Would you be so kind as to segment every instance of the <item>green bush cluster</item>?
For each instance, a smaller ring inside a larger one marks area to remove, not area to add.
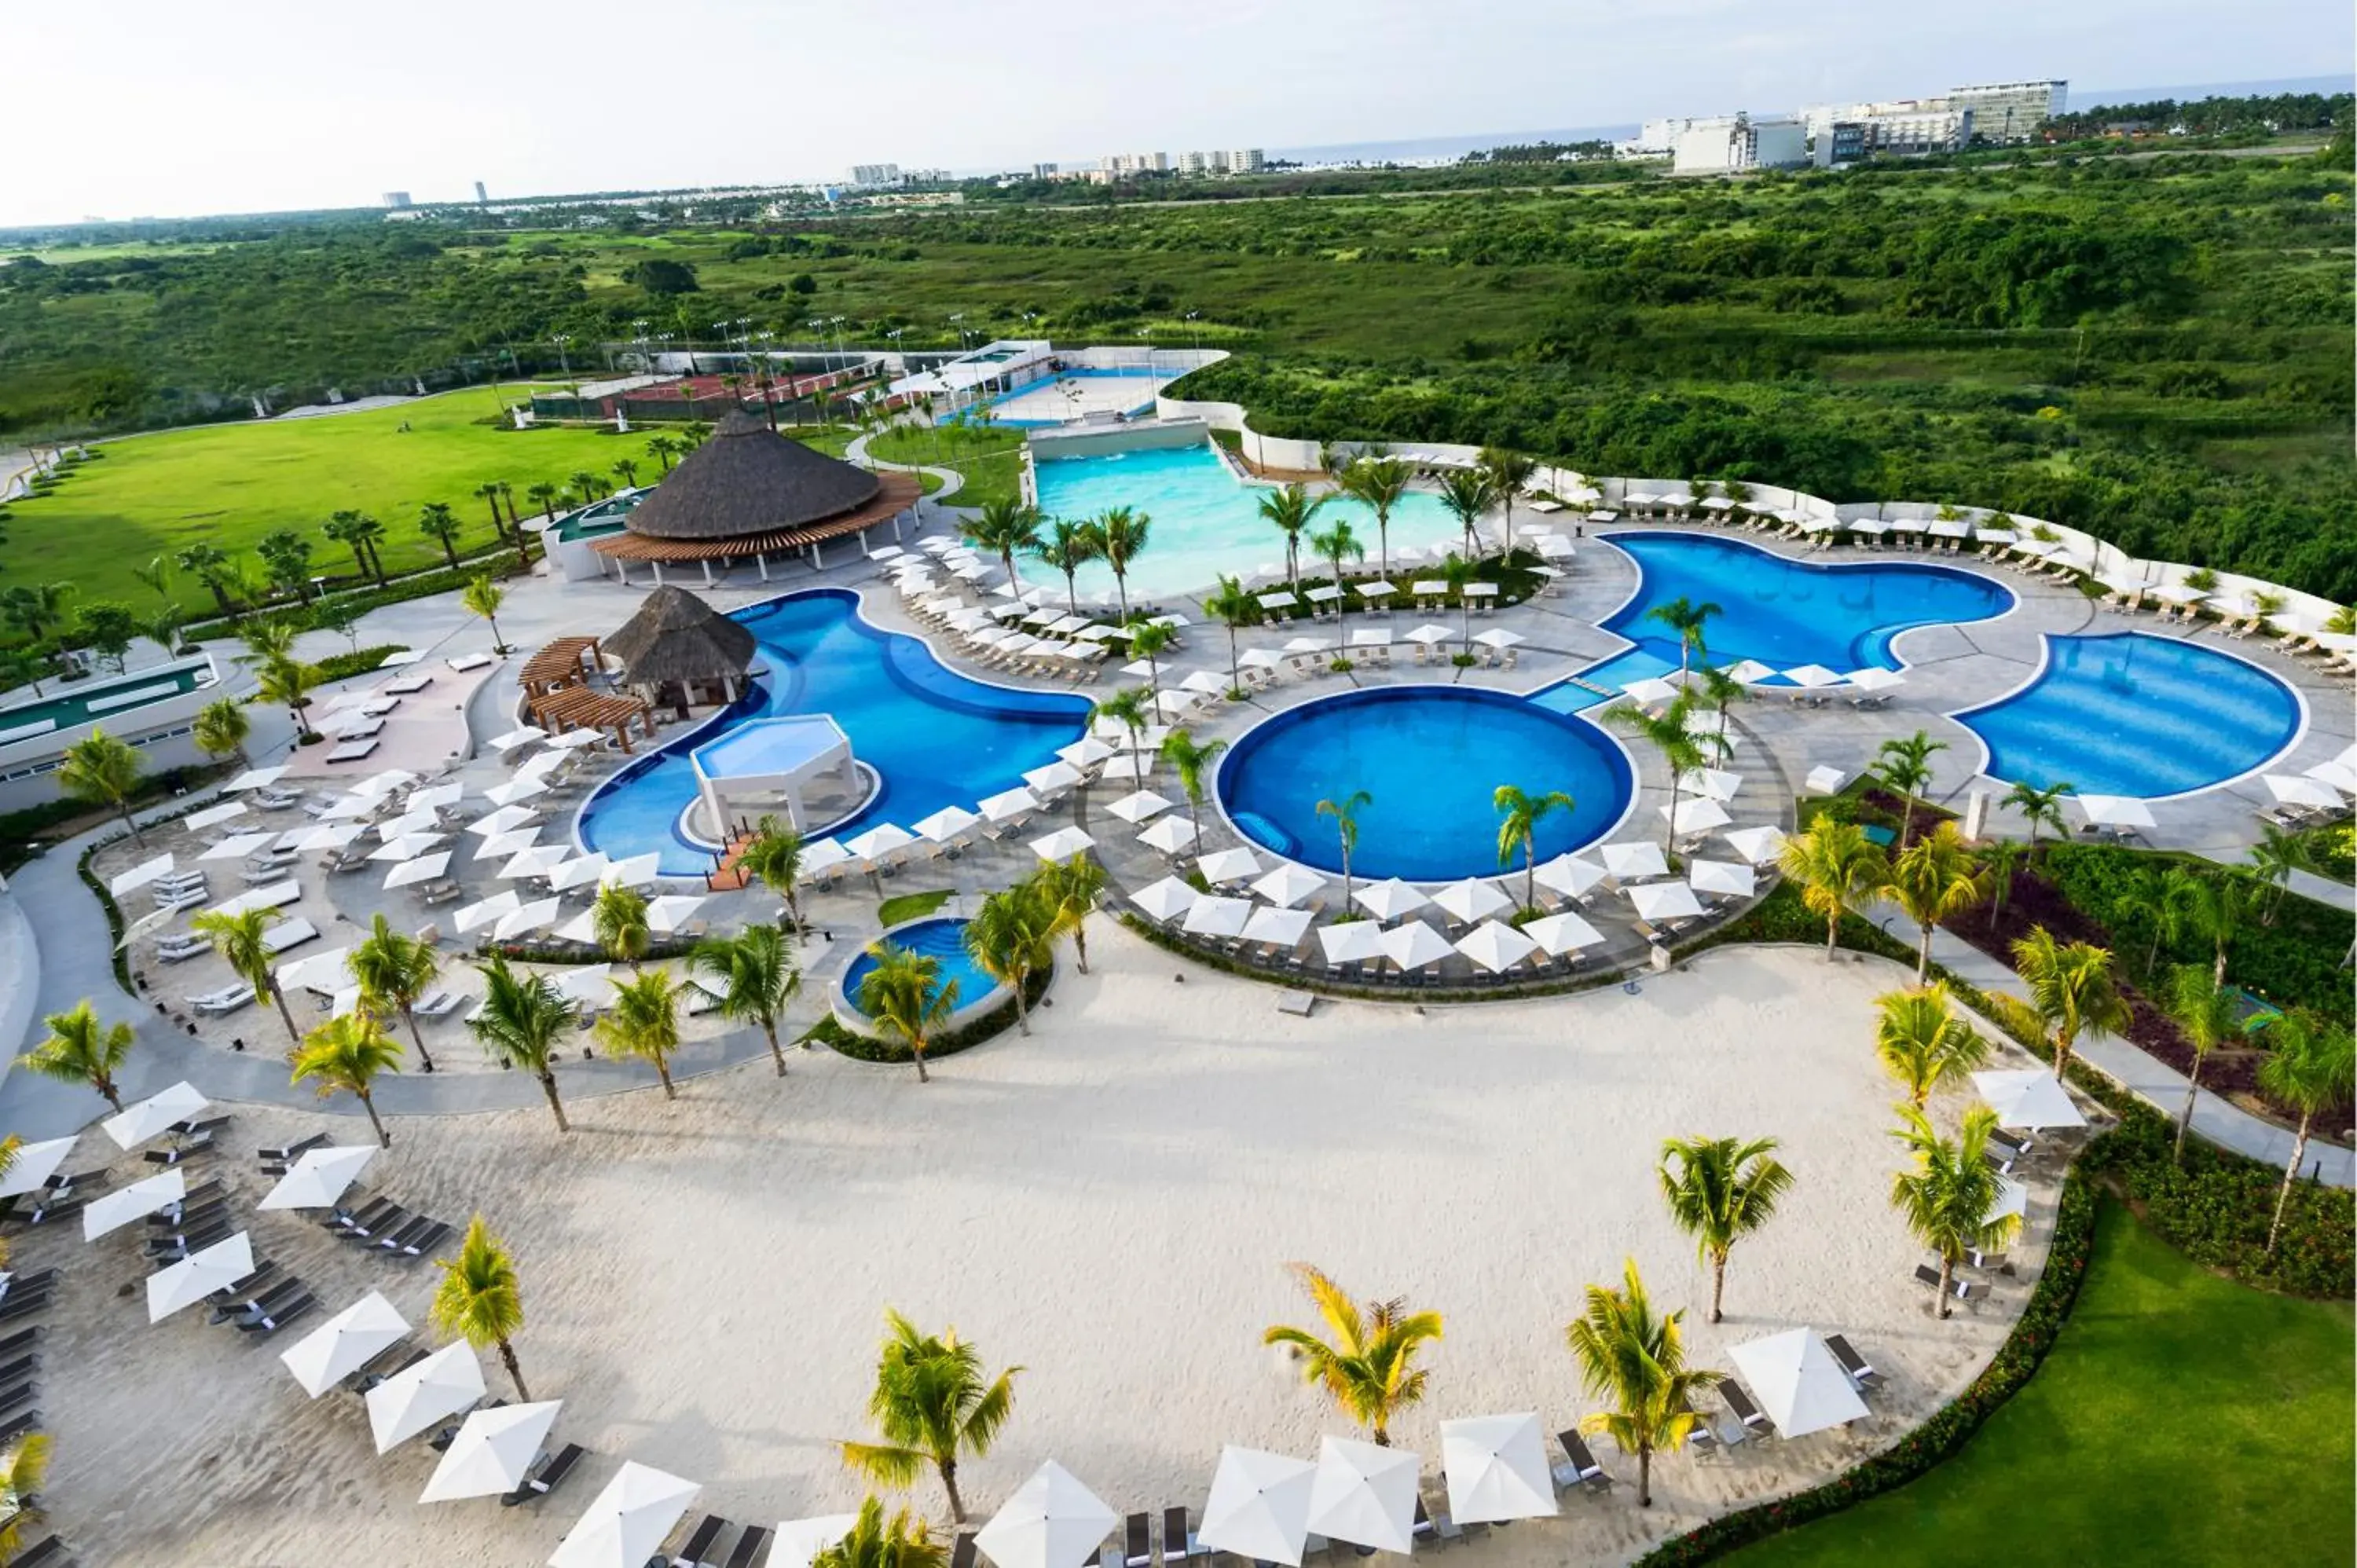
[[[378,670],[387,657],[408,650],[405,644],[384,644],[331,655],[310,666],[315,683],[325,684]]]
[[[62,795],[58,799],[0,815],[0,871],[13,870],[37,855],[46,845],[40,841],[53,830],[69,823],[107,814],[106,809]],[[229,776],[231,764],[189,766],[167,769],[143,780],[129,804],[135,813]]]
[[[898,1038],[863,1036],[843,1026],[829,1010],[800,1038],[802,1045],[823,1044],[845,1058],[870,1063],[904,1065],[913,1059],[904,1044]],[[926,1058],[930,1063],[979,1045],[1015,1026],[1018,1015],[1011,996],[1005,1003],[958,1028],[927,1039]],[[1027,1007],[1038,1008],[1053,978],[1052,970],[1033,973],[1025,990]]]
[[[307,607],[285,606],[267,612],[274,618],[284,619],[304,630],[318,628],[320,610],[329,604],[355,618],[379,608],[464,589],[475,577],[488,571],[496,578],[508,575],[514,563],[513,550],[496,549],[470,558],[458,570],[444,567],[391,580],[387,585],[338,595]],[[191,643],[235,636],[240,620],[232,618],[216,617],[183,628],[183,638]]]

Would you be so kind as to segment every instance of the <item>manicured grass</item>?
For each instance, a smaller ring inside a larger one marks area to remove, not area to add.
[[[886,928],[931,915],[942,907],[951,897],[950,891],[943,889],[899,895],[883,900],[878,908],[879,924]]]
[[[2082,1294],[2055,1349],[2026,1389],[1990,1420],[1960,1455],[1904,1489],[1730,1556],[1744,1568],[1930,1563],[1990,1553],[2011,1564],[2234,1563],[2263,1560],[2272,1568],[2348,1563],[2357,1520],[2357,1445],[2350,1419],[2352,1307],[2269,1295],[2207,1273],[2164,1243],[2117,1204],[2106,1201]]]
[[[979,509],[995,500],[1014,500],[1019,496],[1019,454],[1025,440],[1021,433],[1003,428],[975,431],[947,424],[937,429],[901,425],[871,440],[868,450],[883,461],[956,469],[964,475],[964,483],[949,504]]]

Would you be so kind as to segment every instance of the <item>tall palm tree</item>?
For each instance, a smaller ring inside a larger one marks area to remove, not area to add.
[[[1996,920],[2011,894],[2016,877],[2029,856],[2029,848],[2022,840],[1995,839],[1982,845],[1976,853],[1979,870],[1988,891],[1985,926],[1993,931]]]
[[[461,606],[470,613],[486,620],[494,640],[494,650],[504,653],[506,649],[495,618],[504,601],[504,592],[486,572],[471,578],[461,596]]]
[[[1299,544],[1303,534],[1310,530],[1313,521],[1327,500],[1327,497],[1311,498],[1305,485],[1293,482],[1262,493],[1257,504],[1258,515],[1283,533],[1286,538],[1288,584],[1297,594],[1299,586],[1298,565]]]
[[[1092,723],[1108,720],[1119,725],[1129,736],[1134,748],[1155,717],[1154,691],[1149,687],[1124,687],[1093,703],[1089,715]]]
[[[614,883],[598,888],[590,913],[598,945],[616,961],[627,961],[638,972],[651,943],[648,902],[635,888]]]
[[[1351,859],[1356,847],[1359,829],[1358,812],[1374,803],[1371,791],[1360,789],[1340,800],[1322,799],[1316,803],[1315,811],[1319,815],[1335,819],[1340,846],[1343,887],[1341,908],[1350,909],[1352,892]]]
[[[1504,512],[1501,532],[1501,555],[1512,551],[1512,525],[1514,499],[1522,487],[1536,470],[1537,464],[1528,456],[1501,447],[1485,446],[1479,453],[1478,459],[1482,475],[1487,478]]]
[[[1503,869],[1518,850],[1524,860],[1526,883],[1524,908],[1535,908],[1535,829],[1545,817],[1558,809],[1566,812],[1576,811],[1576,800],[1567,792],[1556,790],[1534,795],[1512,784],[1501,784],[1493,790],[1493,806],[1501,818],[1497,839],[1498,864]]]
[[[1068,933],[1074,940],[1078,970],[1082,975],[1088,972],[1085,941],[1085,918],[1099,907],[1108,879],[1104,868],[1082,851],[1062,861],[1043,864],[1030,875],[1029,884],[1047,908],[1050,921],[1049,940]]]
[[[2017,810],[2029,824],[2029,843],[2034,854],[2040,826],[2050,829],[2057,837],[2068,836],[2068,824],[2061,804],[2062,799],[2077,794],[2075,786],[2065,780],[2042,788],[2020,780],[2013,784],[2000,801],[2000,805]]]
[[[484,1002],[467,1025],[490,1055],[505,1067],[529,1071],[537,1078],[561,1133],[571,1131],[560,1100],[553,1069],[559,1041],[573,1023],[574,1010],[544,975],[517,973],[503,955],[494,955],[488,963],[477,966],[486,983]]]
[[[800,832],[774,815],[766,814],[758,820],[755,832],[738,854],[737,865],[746,874],[761,881],[774,895],[781,897],[798,931],[802,924],[796,893],[804,843]]]
[[[1329,1277],[1309,1264],[1297,1262],[1289,1266],[1316,1307],[1325,1336],[1299,1326],[1274,1326],[1264,1331],[1264,1345],[1287,1345],[1301,1355],[1305,1380],[1322,1388],[1340,1409],[1368,1430],[1375,1444],[1388,1446],[1392,1419],[1423,1399],[1429,1372],[1414,1365],[1422,1346],[1443,1337],[1443,1319],[1437,1312],[1407,1312],[1403,1297],[1356,1303]]]
[[[2167,1010],[2194,1054],[2174,1142],[2173,1158],[2181,1164],[2182,1151],[2198,1093],[2199,1078],[2208,1054],[2225,1044],[2244,1038],[2246,1032],[2240,999],[2234,992],[2219,984],[2209,970],[2201,965],[2183,965],[2171,972],[2167,995]]]
[[[51,1454],[51,1437],[37,1431],[17,1439],[0,1453],[0,1504],[5,1504],[5,1516],[0,1516],[0,1561],[14,1563],[27,1543],[25,1538],[32,1527],[46,1519],[40,1502]]]
[[[1343,589],[1343,563],[1346,558],[1355,562],[1363,562],[1363,546],[1346,518],[1337,518],[1329,527],[1311,534],[1312,548],[1332,566],[1332,582],[1338,591]],[[1336,598],[1338,633],[1347,618],[1347,595]]]
[[[1261,608],[1253,596],[1246,592],[1239,578],[1221,575],[1214,592],[1200,602],[1205,612],[1222,622],[1227,630],[1231,648],[1231,692],[1239,691],[1242,684],[1238,669],[1237,630],[1243,626],[1257,624],[1261,615]]]
[[[128,1023],[102,1024],[90,999],[84,998],[70,1011],[48,1015],[45,1020],[48,1034],[39,1046],[17,1058],[20,1065],[41,1077],[63,1083],[87,1085],[102,1096],[117,1113],[124,1108],[115,1077],[136,1040]]]
[[[1460,524],[1466,547],[1464,553],[1469,560],[1478,560],[1480,555],[1479,521],[1494,503],[1496,498],[1488,476],[1476,470],[1454,470],[1440,476],[1439,499],[1443,506]]]
[[[1681,655],[1680,671],[1682,685],[1689,671],[1692,656],[1706,652],[1706,630],[1708,621],[1724,613],[1721,606],[1708,600],[1697,604],[1684,595],[1647,610],[1646,618],[1666,626],[1678,639]]]
[[[667,1064],[681,1044],[678,1013],[678,987],[667,969],[636,973],[631,980],[610,982],[614,993],[609,1010],[600,1016],[594,1029],[597,1039],[611,1056],[635,1058],[654,1066],[667,1100],[678,1098]]]
[[[1684,1444],[1695,1423],[1693,1398],[1723,1380],[1723,1373],[1687,1366],[1682,1326],[1684,1310],[1663,1314],[1655,1311],[1632,1257],[1625,1261],[1622,1288],[1589,1285],[1583,1316],[1566,1326],[1566,1337],[1588,1393],[1610,1402],[1582,1420],[1582,1431],[1610,1436],[1622,1452],[1636,1455],[1640,1468],[1640,1507],[1651,1507],[1651,1460],[1655,1452],[1674,1451]]]
[[[1772,1156],[1779,1144],[1774,1139],[1673,1138],[1663,1141],[1659,1173],[1663,1195],[1675,1224],[1696,1240],[1699,1257],[1710,1264],[1714,1277],[1708,1322],[1720,1322],[1726,1262],[1736,1241],[1763,1227],[1773,1215],[1777,1201],[1793,1184],[1792,1173]]]
[[[423,1042],[414,1013],[414,1004],[425,997],[439,972],[439,961],[431,944],[393,929],[383,914],[374,916],[370,935],[353,948],[346,961],[360,988],[364,1003],[381,1012],[398,1015],[407,1026],[425,1073],[436,1071],[435,1065]]]
[[[1830,961],[1836,949],[1839,920],[1884,885],[1889,863],[1859,825],[1819,816],[1807,832],[1786,838],[1779,852],[1780,870],[1802,887],[1804,907],[1826,920],[1826,959]]]
[[[1695,672],[1698,678],[1694,686],[1701,702],[1710,707],[1718,715],[1723,732],[1731,706],[1736,703],[1751,700],[1752,693],[1749,686],[1733,677],[1724,667],[1705,663]]]
[[[960,520],[959,534],[975,547],[998,553],[1011,586],[1018,581],[1014,562],[1017,553],[1037,553],[1040,546],[1038,530],[1042,517],[1035,507],[1014,499],[998,499],[986,503],[978,515]]]
[[[2212,972],[2217,983],[2224,985],[2232,949],[2253,907],[2253,885],[2247,877],[2233,870],[2217,870],[2197,876],[2194,890],[2187,895],[2187,923],[2200,937],[2213,943]]]
[[[2262,907],[2262,925],[2272,925],[2282,898],[2295,872],[2312,870],[2314,859],[2304,838],[2274,823],[2264,823],[2260,830],[2260,839],[2249,848],[2249,875],[2259,885],[2267,888]]]
[[[2113,914],[2123,921],[2139,919],[2149,921],[2153,929],[2145,970],[2148,974],[2156,969],[2163,944],[2172,948],[2193,925],[2201,895],[2199,876],[2179,864],[2169,863],[2158,867],[2148,867],[2114,904]]]
[[[2084,942],[2060,943],[2047,929],[2040,925],[2010,945],[2014,966],[2029,994],[2029,1001],[2001,994],[1993,999],[2010,1022],[2051,1042],[2056,1079],[2060,1082],[2076,1041],[2083,1035],[2123,1035],[2129,1026],[2129,1010],[2119,991],[2114,957],[2110,950]]]
[[[399,1072],[404,1049],[384,1030],[375,1014],[365,1006],[354,1013],[333,1017],[309,1032],[291,1057],[291,1083],[314,1082],[323,1100],[339,1091],[352,1093],[363,1106],[382,1147],[391,1147],[390,1134],[373,1105],[373,1083],[380,1075]]]
[[[310,693],[316,682],[315,668],[291,654],[273,654],[263,659],[256,668],[257,695],[264,701],[285,709],[298,730],[298,744],[312,744],[317,736],[308,724],[307,712],[311,703]]]
[[[1943,984],[1893,991],[1877,998],[1876,1052],[1884,1069],[1905,1089],[1910,1104],[1921,1108],[1935,1089],[1958,1082],[1987,1061],[1991,1047],[1953,1008],[1948,989]]]
[[[463,1339],[478,1349],[495,1348],[522,1402],[531,1401],[511,1342],[525,1324],[517,1273],[511,1254],[490,1230],[481,1213],[472,1215],[456,1258],[436,1261],[443,1273],[428,1309],[431,1321],[443,1334]]]
[[[610,470],[622,483],[622,488],[636,489],[638,466],[634,459],[624,457],[616,460],[610,467]]]
[[[135,841],[145,844],[144,833],[132,812],[130,801],[138,790],[144,769],[137,749],[95,726],[88,736],[67,746],[56,779],[65,793],[78,800],[112,810],[130,829]]]
[[[923,1056],[930,1038],[954,1010],[958,1003],[959,982],[941,979],[939,960],[881,939],[866,950],[877,961],[861,982],[857,1001],[860,1009],[880,1026],[900,1037],[909,1049],[920,1084],[931,1081]]]
[[[1202,850],[1200,810],[1212,767],[1229,746],[1222,738],[1199,744],[1184,726],[1175,728],[1164,738],[1160,750],[1161,757],[1170,762],[1188,798],[1193,827],[1194,853],[1200,858]]]
[[[951,1556],[922,1519],[916,1518],[906,1509],[895,1512],[887,1521],[880,1502],[871,1496],[864,1499],[853,1526],[836,1543],[815,1553],[810,1568],[946,1568]]]
[[[1910,736],[1883,742],[1869,772],[1887,787],[1899,794],[1902,800],[1902,824],[1898,843],[1904,847],[1911,830],[1912,810],[1918,797],[1931,787],[1933,776],[1930,762],[1931,756],[1946,748],[1946,743],[1934,740],[1925,732],[1920,730]]]
[[[422,506],[417,521],[418,532],[439,544],[445,552],[447,564],[454,571],[460,565],[455,548],[455,542],[462,531],[462,526],[447,502],[430,502]]]
[[[224,696],[203,706],[193,720],[193,737],[199,747],[211,757],[235,756],[242,764],[246,761],[245,745],[251,735],[251,724],[242,703]]]
[[[266,945],[268,929],[282,918],[274,908],[238,911],[208,911],[198,914],[189,921],[192,933],[207,938],[231,968],[259,996],[266,996],[276,1005],[293,1042],[299,1045],[303,1036],[295,1023],[274,972],[274,956]]]
[[[1939,923],[1956,918],[1983,901],[1987,892],[1976,856],[1953,821],[1941,822],[1932,832],[1902,847],[1893,860],[1886,890],[1920,929],[1916,984],[1928,983],[1933,934]]]
[[[231,580],[229,557],[215,545],[197,544],[179,551],[174,560],[178,568],[197,577],[214,596],[218,609],[223,617],[234,617],[234,608],[227,591]]]
[[[1664,854],[1674,851],[1683,779],[1704,766],[1703,752],[1688,724],[1694,694],[1684,691],[1658,715],[1651,714],[1636,703],[1625,701],[1615,704],[1602,715],[1605,720],[1627,725],[1657,751],[1671,778],[1670,814],[1665,824]]]
[[[1027,987],[1031,977],[1053,964],[1053,941],[1058,929],[1057,907],[1036,877],[1032,881],[985,895],[966,925],[965,943],[968,952],[985,973],[1012,989],[1016,997],[1019,1033],[1028,1036]]]
[[[1950,1287],[1955,1267],[1969,1251],[2000,1251],[2018,1231],[2021,1216],[1996,1212],[2000,1193],[1999,1175],[1985,1159],[1986,1145],[1997,1125],[1996,1113],[1986,1106],[1966,1112],[1955,1140],[1941,1138],[1921,1109],[1901,1106],[1901,1126],[1891,1134],[1905,1143],[1915,1160],[1912,1168],[1894,1175],[1889,1198],[1917,1239],[1939,1257],[1939,1317],[1952,1316]]]
[[[507,536],[500,502],[500,483],[495,480],[478,485],[468,494],[486,502],[492,519],[495,538],[503,542]],[[594,477],[586,471],[576,471],[571,478],[571,482],[587,495],[596,482]]]
[[[544,522],[554,523],[557,499],[562,492],[558,486],[544,479],[527,488],[526,499],[540,510]],[[664,440],[668,446],[667,438],[656,436],[655,440]]]
[[[1126,595],[1126,573],[1147,546],[1151,533],[1152,517],[1129,507],[1115,507],[1102,513],[1085,525],[1099,557],[1104,561],[1115,577],[1121,620],[1125,622],[1131,618]]]
[[[2258,1071],[2259,1087],[2278,1102],[2300,1113],[2296,1137],[2270,1224],[2266,1251],[2271,1255],[2280,1236],[2288,1199],[2305,1155],[2315,1115],[2349,1101],[2357,1067],[2351,1032],[2305,1009],[2295,1009],[2272,1021],[2266,1031],[2270,1048]]]
[[[777,1076],[785,1076],[787,1070],[778,1029],[789,1003],[799,993],[802,977],[791,958],[788,939],[776,925],[751,922],[733,937],[709,937],[696,943],[688,959],[692,972],[708,976],[719,983],[718,1012],[734,1022],[760,1026],[773,1058]]]
[[[1026,1369],[1015,1365],[989,1379],[974,1347],[960,1339],[952,1326],[939,1337],[924,1335],[897,1311],[887,1308],[888,1334],[882,1345],[868,1410],[881,1443],[843,1442],[839,1449],[847,1466],[880,1485],[906,1488],[929,1464],[942,1480],[956,1523],[967,1517],[956,1477],[961,1456],[986,1456],[1012,1412],[1013,1379]]]
[[[1360,456],[1346,466],[1337,479],[1340,493],[1366,505],[1373,511],[1379,536],[1379,572],[1388,577],[1388,525],[1392,510],[1407,489],[1412,478],[1410,467],[1396,458]]]
[[[1047,535],[1034,546],[1035,552],[1044,563],[1065,576],[1068,585],[1068,612],[1077,616],[1076,572],[1099,557],[1099,544],[1093,529],[1084,521],[1057,518],[1049,520]]]
[[[1125,628],[1132,659],[1142,658],[1148,661],[1152,685],[1159,687],[1158,656],[1177,640],[1177,629],[1170,625],[1150,620],[1138,620],[1128,623]]]

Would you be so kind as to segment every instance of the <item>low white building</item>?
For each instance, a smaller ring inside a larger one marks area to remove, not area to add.
[[[56,800],[60,794],[55,776],[69,748],[99,729],[139,750],[144,773],[151,774],[208,760],[192,739],[197,712],[221,695],[220,671],[210,654],[201,653],[113,675],[64,683],[45,681],[46,696],[36,698],[29,687],[10,694],[12,700],[0,709],[0,811],[14,811]]]
[[[1739,115],[1727,124],[1698,126],[1681,133],[1674,145],[1673,173],[1681,176],[1738,173],[1759,168],[1798,167],[1808,162],[1808,136],[1803,125],[1796,120],[1749,120]]]

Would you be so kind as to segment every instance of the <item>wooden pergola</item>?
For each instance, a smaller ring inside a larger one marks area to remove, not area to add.
[[[603,669],[599,638],[576,636],[556,639],[534,653],[522,664],[519,675],[520,684],[527,697],[536,697],[563,688],[585,684],[589,675]]]
[[[576,727],[612,731],[622,752],[630,754],[630,729],[634,720],[650,741],[656,736],[652,708],[640,697],[594,691],[578,682],[527,695],[527,705],[536,724],[553,734]]]

